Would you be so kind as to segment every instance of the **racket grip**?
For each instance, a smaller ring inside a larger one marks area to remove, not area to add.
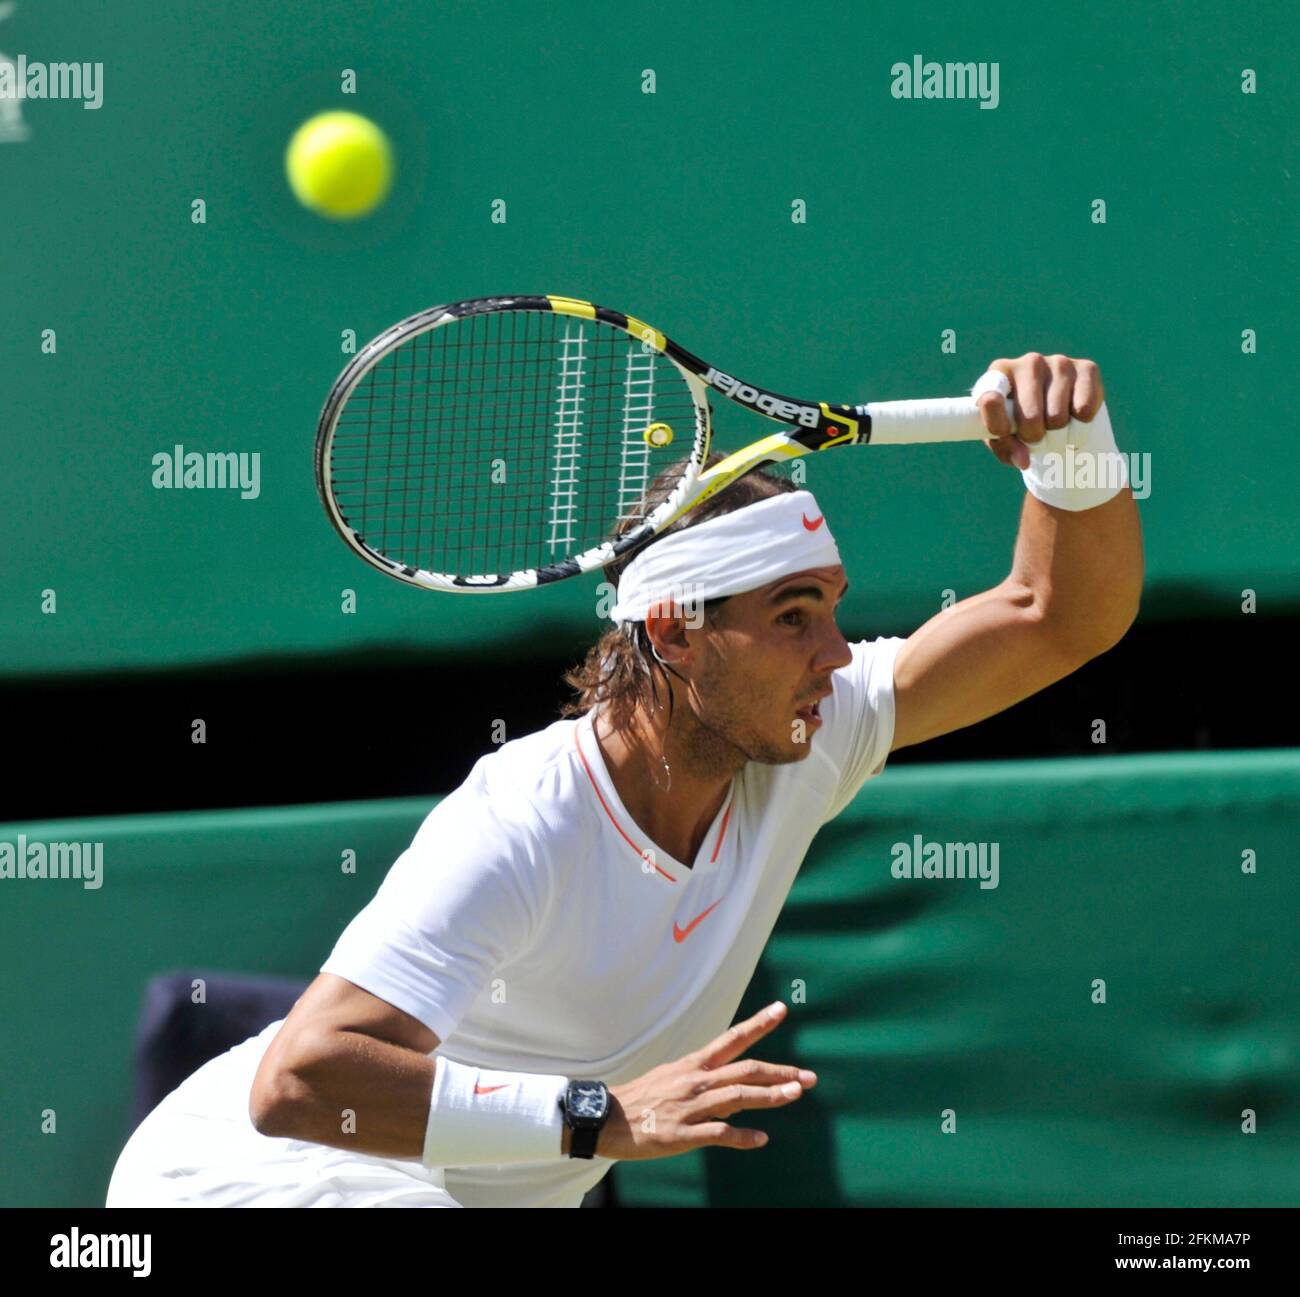
[[[855,407],[855,412],[869,417],[872,424],[870,444],[915,444],[985,440],[990,436],[984,427],[974,397],[966,397],[902,400],[870,403]],[[1006,404],[1014,428],[1014,404],[1008,397]]]

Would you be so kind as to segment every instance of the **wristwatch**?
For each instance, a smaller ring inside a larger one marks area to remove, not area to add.
[[[609,1091],[603,1082],[596,1080],[571,1080],[558,1099],[565,1124],[571,1132],[569,1157],[590,1159],[594,1156],[599,1135],[609,1115],[610,1109]]]

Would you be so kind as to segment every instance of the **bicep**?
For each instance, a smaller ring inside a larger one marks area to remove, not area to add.
[[[263,1068],[292,1071],[321,1050],[321,1043],[330,1036],[345,1032],[366,1036],[428,1055],[439,1046],[440,1040],[431,1029],[411,1015],[341,977],[322,972],[314,980],[293,1007],[269,1048],[263,1062]]]

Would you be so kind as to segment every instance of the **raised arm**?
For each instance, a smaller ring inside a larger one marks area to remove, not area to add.
[[[1143,577],[1142,539],[1136,504],[1127,485],[1105,504],[1075,511],[1052,506],[1026,492],[1011,570],[1002,583],[938,613],[910,636],[898,655],[894,675],[896,718],[893,751],[971,725],[1032,695],[1117,644],[1137,616]],[[998,360],[989,368],[1009,378],[1020,423],[1012,429],[1002,396],[991,392],[979,399],[993,454],[1005,465],[1028,466],[1026,446],[1038,443],[1048,429],[1063,429],[1072,417],[1088,424],[1097,415],[1105,394],[1094,362],[1030,353],[1016,360]]]

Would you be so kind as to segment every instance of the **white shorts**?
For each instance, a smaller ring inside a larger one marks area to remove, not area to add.
[[[440,1170],[429,1170],[419,1163],[379,1159],[305,1141],[263,1136],[254,1128],[247,1112],[249,1092],[258,1063],[281,1023],[276,1021],[262,1033],[207,1064],[164,1099],[131,1136],[115,1166],[105,1204],[111,1207],[460,1207],[445,1188]]]

